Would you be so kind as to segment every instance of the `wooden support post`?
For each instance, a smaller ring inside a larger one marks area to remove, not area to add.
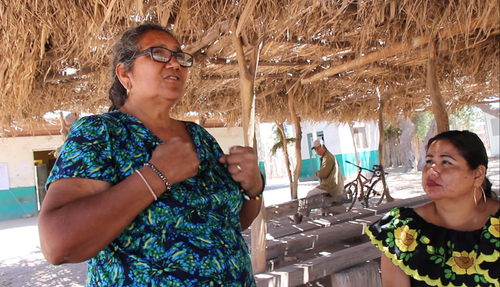
[[[449,130],[449,120],[448,115],[446,109],[446,105],[442,96],[440,92],[438,75],[436,65],[437,67],[437,53],[436,48],[435,41],[430,41],[428,49],[429,53],[427,69],[427,85],[428,89],[432,102],[432,109],[437,123],[437,127],[438,133],[444,132]]]
[[[288,106],[292,120],[294,124],[296,135],[295,147],[296,153],[297,163],[294,171],[293,182],[291,189],[291,195],[292,199],[298,199],[298,182],[300,174],[302,162],[301,153],[301,143],[302,135],[300,123],[300,119],[297,114],[295,109],[295,105],[294,96],[297,91],[300,87],[298,82],[295,83],[295,86],[291,87],[288,82],[286,84],[287,88]],[[294,216],[294,222],[299,224],[302,218],[297,212]]]
[[[383,99],[377,86],[377,92],[379,99],[379,118],[378,122],[379,130],[379,138],[380,136],[379,145],[379,163],[381,167],[381,177],[384,189],[383,194],[377,204],[380,204],[385,195],[387,202],[393,202],[394,200],[390,194],[389,188],[386,182],[384,168],[385,164],[384,141],[384,134],[383,113],[383,109],[385,105],[385,99]]]
[[[254,143],[255,129],[255,125],[254,121],[255,115],[255,100],[254,85],[255,77],[258,65],[260,51],[263,43],[256,47],[253,53],[249,68],[246,67],[246,62],[241,37],[235,34],[232,39],[237,52],[238,63],[240,71],[241,89],[242,111],[242,122],[244,133],[244,142],[246,146],[250,146]],[[261,204],[260,212],[251,225],[251,242],[252,266],[254,273],[264,272],[266,267],[266,241],[267,225],[265,217],[265,207],[262,199]]]
[[[284,123],[282,123],[276,122],[277,127],[282,137],[283,150],[285,159],[285,162],[287,173],[289,180],[290,186],[292,186],[293,181],[293,177],[291,171],[291,167],[288,150],[288,141],[285,132]],[[293,198],[293,190],[292,192],[292,199],[296,199],[297,198]]]

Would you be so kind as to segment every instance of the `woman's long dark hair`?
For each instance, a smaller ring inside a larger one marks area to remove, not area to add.
[[[467,130],[461,131],[453,130],[451,131],[447,131],[439,134],[429,140],[426,150],[428,150],[432,143],[439,140],[443,140],[450,143],[458,150],[460,154],[466,161],[470,169],[476,169],[478,166],[483,165],[488,169],[488,158],[484,144],[476,134]],[[491,182],[485,177],[482,186],[487,197],[491,198],[495,198],[494,194],[491,188],[492,186]]]
[[[120,39],[116,42],[113,50],[114,54],[112,65],[112,73],[113,83],[109,90],[109,98],[112,104],[109,109],[109,111],[117,110],[123,106],[128,96],[125,87],[123,87],[116,74],[116,68],[119,63],[123,63],[127,71],[130,71],[133,65],[133,57],[138,51],[139,53],[141,36],[147,32],[153,30],[157,30],[165,32],[175,38],[169,30],[164,27],[154,24],[144,24],[139,26],[131,28],[124,33]]]

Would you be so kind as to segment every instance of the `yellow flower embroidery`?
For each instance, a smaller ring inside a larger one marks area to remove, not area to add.
[[[425,237],[421,238],[421,241],[426,244],[429,244],[430,243],[430,239],[424,236]]]
[[[477,255],[473,250],[469,253],[465,251],[460,252],[454,251],[452,257],[448,260],[447,264],[452,267],[452,270],[457,274],[462,275],[467,274],[469,275],[477,273],[476,270],[476,263]]]
[[[400,227],[395,230],[395,242],[399,249],[404,252],[409,251],[414,251],[417,245],[418,245],[417,240],[418,233],[414,230],[413,229],[409,229],[409,226],[403,226],[405,227]]]
[[[488,230],[494,237],[500,237],[500,219],[498,218],[491,217],[491,224]]]

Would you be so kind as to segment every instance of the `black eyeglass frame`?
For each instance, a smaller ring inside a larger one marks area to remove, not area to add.
[[[173,51],[167,48],[159,46],[153,46],[155,47],[150,47],[144,50],[139,52],[133,56],[132,60],[134,60],[138,57],[147,54],[149,54],[152,60],[157,62],[166,63],[170,62],[170,61],[173,56],[176,57],[177,61],[179,62],[180,66],[189,68],[193,66],[194,59],[193,55],[190,54],[182,51]],[[170,52],[170,58],[166,61],[157,60],[153,55],[153,49],[162,49],[166,50]],[[190,58],[190,63],[189,65],[183,64],[181,62],[177,56],[176,55],[178,54],[184,54],[189,56]]]

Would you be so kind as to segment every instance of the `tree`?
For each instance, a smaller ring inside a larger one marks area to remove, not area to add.
[[[412,121],[414,123],[415,127],[415,133],[418,137],[420,140],[424,140],[434,118],[434,116],[431,111],[424,111],[424,112],[416,114],[413,116]]]
[[[282,149],[284,153],[287,172],[290,184],[292,184],[293,180],[292,175],[288,150],[288,144],[296,143],[296,138],[291,137],[287,137],[284,123],[280,123],[276,122],[276,127],[274,130],[274,142],[275,142],[270,151],[271,155],[275,155],[278,149]]]
[[[483,114],[482,110],[476,107],[472,106],[466,106],[456,110],[454,114],[450,115],[450,124],[452,127],[452,129],[461,130],[472,130],[476,124],[483,120]]]

